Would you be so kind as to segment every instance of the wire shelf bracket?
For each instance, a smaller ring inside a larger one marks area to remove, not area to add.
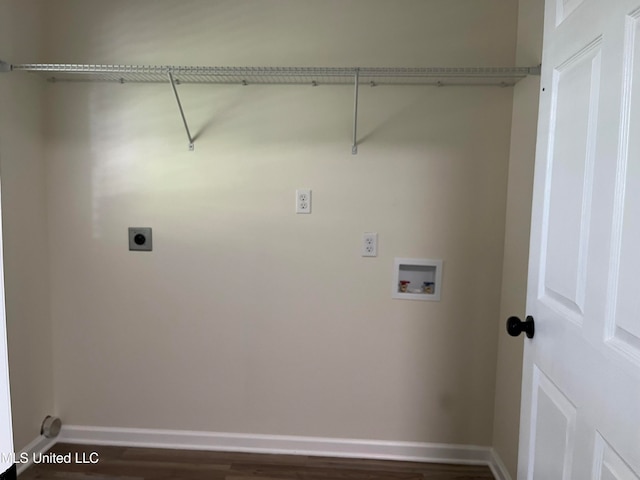
[[[356,155],[358,153],[357,134],[358,110],[359,81],[359,69],[356,68],[354,78],[354,108],[353,131],[352,155]]]
[[[184,112],[176,86],[176,82],[171,71],[169,71],[168,76],[177,104],[180,113],[186,132],[189,142],[189,150],[192,151],[194,150],[194,140],[191,134]]]
[[[290,85],[354,85],[354,94],[352,154],[358,154],[358,141],[357,134],[359,85],[400,85],[465,86],[512,86],[527,76],[540,76],[541,66],[525,67],[427,67],[413,68],[379,67],[230,67],[204,66],[81,64],[10,64],[0,60],[0,73],[14,71],[38,74],[50,82],[106,82],[121,83],[170,83],[189,142],[189,150],[194,150],[195,139],[191,134],[179,95],[177,86],[184,84],[231,84],[242,85],[267,84]]]

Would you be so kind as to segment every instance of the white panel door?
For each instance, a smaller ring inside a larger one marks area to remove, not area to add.
[[[9,468],[13,466],[13,459],[11,455],[13,452],[13,437],[11,417],[11,406],[9,382],[7,342],[6,331],[6,317],[4,287],[4,267],[2,241],[2,226],[0,221],[0,475],[6,472]]]
[[[526,339],[518,480],[640,480],[640,0],[546,0],[540,111],[534,189],[527,312],[535,318],[535,337]]]

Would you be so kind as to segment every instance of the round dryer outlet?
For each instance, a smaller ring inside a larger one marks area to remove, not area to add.
[[[48,438],[52,438],[57,437],[60,432],[61,428],[61,420],[57,417],[50,416],[46,416],[42,424],[41,430],[41,434]]]

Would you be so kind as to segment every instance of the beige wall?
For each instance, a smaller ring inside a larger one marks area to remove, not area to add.
[[[47,84],[47,193],[57,413],[69,424],[346,437],[490,445],[492,441],[497,335],[502,269],[506,191],[513,90],[497,88],[364,88],[361,95],[360,154],[350,155],[352,94],[350,87],[264,86],[182,86],[180,90],[192,130],[199,133],[195,152],[188,152],[180,120],[168,85]],[[446,1],[397,0],[314,1],[58,1],[48,3],[47,60],[53,62],[331,66],[510,65],[514,57],[516,3],[508,0]],[[393,256],[444,258],[444,287],[440,303],[391,300],[390,295]],[[152,254],[127,251],[128,226],[152,226],[155,246]],[[313,214],[294,215],[294,190],[301,187],[313,188]],[[367,260],[358,254],[363,231],[379,232],[379,257]]]
[[[505,327],[505,319],[513,315],[523,318],[526,314],[526,294],[530,217],[535,151],[538,101],[540,84],[538,77],[530,77],[518,84],[514,91],[513,110],[505,234],[504,257],[498,345],[498,361],[496,371],[496,393],[493,444],[512,477],[516,477],[520,408],[520,397],[522,373],[523,336],[516,339],[508,336]],[[543,0],[519,0],[517,65],[535,65],[541,62],[543,12]]]
[[[14,435],[14,445],[18,451],[38,436],[41,422],[53,409],[53,395],[52,338],[49,306],[48,251],[45,194],[45,167],[42,149],[42,106],[44,86],[38,79],[11,74],[0,74],[0,176],[2,183],[2,210],[5,284],[11,392]],[[39,60],[41,43],[42,19],[41,2],[0,0],[0,59],[12,63]]]

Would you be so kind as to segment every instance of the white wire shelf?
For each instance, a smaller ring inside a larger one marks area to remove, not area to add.
[[[354,87],[353,133],[352,153],[357,154],[358,93],[360,85],[425,85],[448,86],[458,85],[495,86],[510,87],[529,75],[540,75],[540,67],[436,67],[414,68],[358,67],[226,67],[204,66],[140,65],[60,64],[10,64],[0,61],[0,72],[26,72],[39,74],[51,82],[100,82],[133,83],[163,83],[171,86],[189,142],[189,149],[194,150],[194,138],[191,134],[177,88],[181,84],[228,84],[249,85],[253,84],[326,85],[350,85]]]
[[[169,72],[174,76],[176,84],[237,84],[241,85],[260,84],[298,84],[302,85],[353,84],[355,75],[359,73],[359,83],[373,85],[486,85],[511,86],[528,75],[539,75],[539,67],[439,67],[417,68],[355,67],[236,67],[194,66],[150,65],[46,64],[17,64],[11,66],[11,70],[38,73],[53,82],[106,82],[129,83],[167,83]]]

